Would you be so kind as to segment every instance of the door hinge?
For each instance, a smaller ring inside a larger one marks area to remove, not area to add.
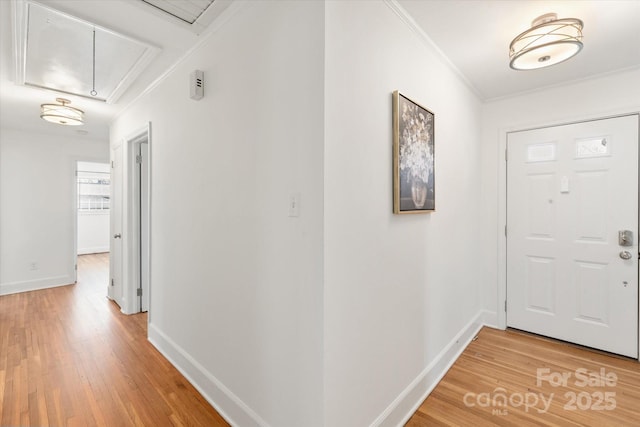
[[[77,272],[78,269],[78,266],[76,263],[74,268]]]
[[[507,300],[505,300],[504,303],[504,311],[507,312]]]
[[[113,170],[114,166],[114,161],[111,161],[111,167]]]
[[[505,149],[505,162],[509,161],[508,160],[508,149]]]
[[[141,164],[142,162],[142,155],[138,154],[137,156],[136,154],[136,163]]]
[[[114,279],[111,279],[111,285],[113,288],[114,284]]]
[[[142,288],[137,288],[137,296],[142,296]]]
[[[504,230],[504,234],[506,238],[507,236],[507,225],[505,225]]]

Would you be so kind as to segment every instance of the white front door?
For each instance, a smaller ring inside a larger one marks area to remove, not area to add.
[[[638,115],[627,116],[533,130],[509,133],[507,143],[508,152],[507,173],[507,326],[635,358],[638,352]],[[619,231],[628,230],[633,239],[628,244],[619,240]]]

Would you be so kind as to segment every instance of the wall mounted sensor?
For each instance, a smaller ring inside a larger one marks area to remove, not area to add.
[[[203,71],[199,70],[194,70],[190,76],[190,98],[195,100],[199,100],[203,98],[204,94],[204,75]]]

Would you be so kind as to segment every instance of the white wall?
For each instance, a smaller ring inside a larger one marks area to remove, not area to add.
[[[150,121],[152,125],[151,151],[151,265],[150,338],[235,425],[309,426],[322,425],[322,344],[323,52],[324,11],[322,2],[266,2],[235,3],[227,13],[232,19],[218,27],[212,36],[152,91],[123,114],[111,128],[112,147]],[[205,96],[201,101],[189,100],[189,74],[195,69],[204,70]],[[288,218],[289,194],[301,193],[301,212],[299,218]]]
[[[112,127],[112,147],[148,121],[152,122],[152,216],[150,340],[176,364],[222,413],[237,425],[308,426],[394,425],[410,414],[478,328],[482,312],[477,280],[480,220],[472,214],[478,206],[480,103],[437,53],[384,2],[269,2],[236,3],[212,36],[156,88],[122,115]],[[391,92],[398,89],[435,112],[437,212],[427,215],[394,216],[392,210]],[[205,71],[205,98],[199,102],[188,100],[188,77],[193,68]],[[288,218],[287,205],[291,193],[301,194],[301,217]]]
[[[73,283],[75,279],[74,263],[75,255],[74,216],[75,169],[77,160],[108,162],[109,156],[108,142],[72,136],[65,137],[40,134],[8,129],[0,129],[0,294],[5,294]]]
[[[485,308],[493,314],[486,319],[491,323],[500,325],[504,320],[504,311],[496,309],[502,306],[504,300],[505,272],[504,262],[505,256],[504,238],[505,212],[505,173],[504,150],[506,146],[506,132],[536,127],[572,122],[640,111],[640,69],[636,69],[542,90],[488,103],[483,107],[482,146],[481,154],[482,162],[482,204],[479,213],[482,217],[483,228],[481,238],[484,243],[483,258],[484,266],[479,270],[481,281],[484,285],[482,292]]]
[[[477,212],[482,201],[478,190],[480,178],[480,103],[430,45],[416,33],[385,2],[329,1],[326,6],[325,166],[325,294],[325,426],[397,425],[416,405],[476,329],[482,303],[477,275],[482,267],[479,255],[483,250],[479,236],[482,225]],[[392,215],[392,92],[396,89],[435,113],[436,212],[422,215]]]
[[[77,251],[78,255],[101,253],[108,252],[110,240],[109,235],[110,225],[108,212],[78,212],[78,236]]]

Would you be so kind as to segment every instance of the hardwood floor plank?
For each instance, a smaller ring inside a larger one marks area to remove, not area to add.
[[[105,297],[108,280],[108,255],[79,256],[79,279],[76,285],[0,297],[0,426],[228,426],[224,420],[191,385],[146,339],[147,314],[121,315],[119,307]],[[410,427],[437,426],[638,426],[640,418],[640,364],[636,361],[515,331],[501,331],[485,328],[468,347],[439,384],[407,423]],[[591,373],[616,373],[615,386],[576,384],[576,372],[579,368]],[[508,398],[514,396],[538,396],[537,404],[528,408],[508,401],[503,407],[493,403],[497,391]],[[613,393],[614,408],[599,410],[578,407],[580,403],[593,405],[599,393]],[[547,379],[538,384],[538,369],[547,369],[549,374],[571,374],[568,383],[553,387]],[[478,399],[480,395],[488,397],[488,404]],[[548,399],[548,407],[544,407],[540,397]],[[575,410],[568,405],[573,394]]]
[[[106,298],[108,279],[108,254],[79,256],[78,284],[0,297],[0,426],[229,426],[225,421],[181,374],[147,341],[147,314],[124,316],[116,305]]]
[[[436,426],[525,426],[636,427],[640,425],[640,365],[637,361],[513,330],[501,331],[483,327],[476,341],[472,341],[442,380],[405,425],[411,427]],[[607,375],[613,375],[607,383]]]

